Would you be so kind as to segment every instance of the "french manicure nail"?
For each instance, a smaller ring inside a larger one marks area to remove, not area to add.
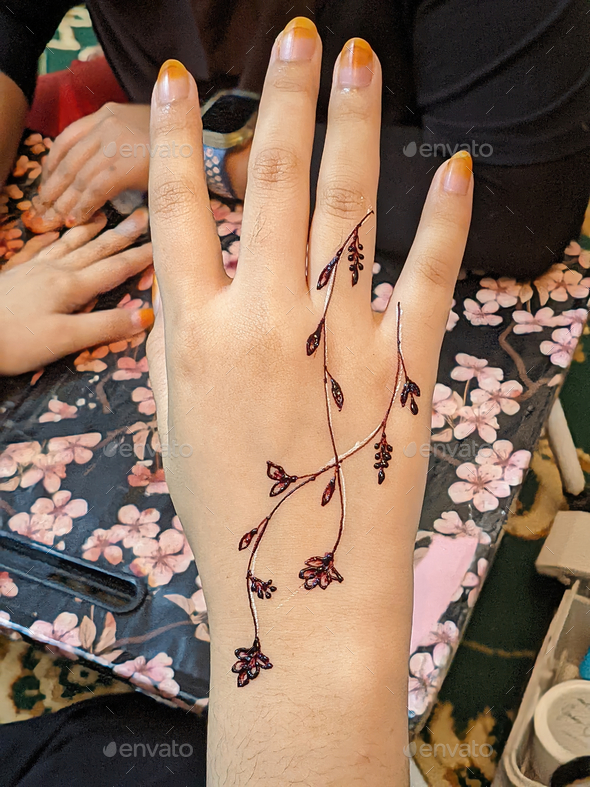
[[[360,38],[353,38],[346,43],[341,53],[338,71],[338,82],[341,87],[348,88],[359,88],[369,86],[372,80],[373,74],[373,53],[369,44],[364,40]]]
[[[164,104],[177,100],[187,99],[190,88],[189,74],[183,64],[178,61],[173,59],[168,59],[162,66],[160,70],[157,82],[157,96],[159,101]]]
[[[317,33],[315,25],[307,17],[296,17],[287,24],[279,41],[278,56],[280,60],[289,62],[298,61],[307,61],[311,60],[315,51],[317,42]]]
[[[151,326],[154,320],[154,311],[150,308],[145,308],[132,312],[131,319],[133,326],[141,329],[145,329]]]
[[[472,159],[470,153],[465,150],[459,150],[448,162],[443,184],[444,191],[458,195],[465,196],[468,192],[472,174]]]

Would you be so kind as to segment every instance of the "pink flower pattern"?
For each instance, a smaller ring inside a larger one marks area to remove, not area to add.
[[[495,367],[489,367],[487,360],[474,357],[465,353],[458,353],[455,358],[458,365],[451,371],[451,378],[458,381],[467,381],[475,378],[479,381],[488,377],[493,377],[500,381],[503,379],[503,369]]]
[[[491,415],[497,415],[501,412],[511,416],[516,414],[520,409],[520,405],[516,400],[523,392],[523,386],[517,381],[512,380],[501,383],[494,378],[489,377],[481,380],[480,384],[480,388],[472,390],[470,393],[472,403]]]
[[[500,466],[491,464],[479,466],[472,463],[462,463],[456,470],[457,476],[463,480],[453,483],[448,490],[449,495],[454,503],[465,503],[471,501],[478,511],[483,512],[495,510],[499,504],[498,498],[504,498],[510,496],[510,486],[507,481],[503,480],[503,472]]]
[[[115,525],[112,529],[120,537],[116,540],[121,540],[125,548],[133,548],[143,538],[148,538],[152,539],[156,537],[160,530],[158,523],[161,514],[157,509],[151,508],[140,512],[138,508],[134,505],[126,505],[121,508],[118,513],[119,524]]]
[[[513,319],[517,324],[513,329],[515,334],[526,334],[534,332],[540,332],[547,327],[553,327],[557,324],[553,309],[549,307],[543,307],[537,311],[534,315],[527,311],[516,310],[512,314]]]
[[[0,597],[13,598],[18,594],[18,588],[16,584],[7,571],[0,571]]]
[[[115,674],[128,679],[133,683],[143,689],[150,691],[157,689],[166,696],[176,696],[180,689],[174,678],[174,670],[170,665],[174,662],[165,652],[161,652],[148,661],[145,656],[139,656],[134,659],[114,666]]]
[[[158,587],[169,583],[174,574],[186,571],[190,563],[194,558],[187,546],[186,539],[182,533],[175,529],[163,531],[157,541],[152,538],[142,538],[133,546],[133,552],[137,556],[130,566],[131,571],[138,576],[147,576],[149,587]]]
[[[123,561],[123,554],[121,548],[116,544],[123,538],[122,534],[113,528],[109,530],[99,528],[93,531],[92,535],[86,540],[82,547],[83,551],[82,558],[96,563],[102,555],[111,565],[117,565]]]
[[[457,440],[462,440],[477,430],[480,437],[486,442],[493,442],[496,438],[499,425],[494,413],[493,403],[491,404],[486,403],[481,406],[464,406],[457,412],[461,422],[454,429],[454,435]]]
[[[501,324],[503,320],[502,316],[496,314],[500,306],[498,302],[494,300],[490,300],[482,304],[478,303],[472,299],[467,298],[464,302],[464,315],[469,322],[475,326],[484,326],[482,325],[495,326]]]
[[[446,418],[455,415],[462,405],[461,397],[449,387],[440,383],[436,383],[433,395],[432,407],[431,428],[436,429],[444,427],[447,422]]]
[[[39,423],[50,422],[58,422],[65,419],[71,419],[75,418],[78,410],[76,406],[71,405],[61,402],[57,399],[51,399],[48,404],[48,411],[39,417]]]
[[[425,711],[435,693],[439,672],[439,666],[429,652],[414,653],[410,659],[409,666],[410,674],[408,690],[408,706],[411,716],[420,715]],[[440,655],[440,650],[437,655]]]
[[[552,332],[552,341],[543,341],[540,345],[540,352],[546,355],[550,356],[552,363],[563,368],[567,368],[573,356],[577,343],[577,339],[569,328],[560,328]]]
[[[510,486],[517,486],[522,483],[525,471],[529,466],[531,459],[531,452],[527,450],[523,450],[513,451],[513,444],[507,440],[498,440],[490,447],[484,447],[480,448],[476,457],[477,464],[484,466],[494,465],[503,469],[503,480],[507,482]]]
[[[69,612],[61,612],[52,623],[41,620],[34,621],[30,628],[31,633],[35,639],[51,644],[58,643],[57,653],[68,656],[74,653],[73,648],[79,648],[81,644],[80,641],[80,629],[78,625],[78,616]],[[49,648],[52,653],[55,652],[52,648]]]

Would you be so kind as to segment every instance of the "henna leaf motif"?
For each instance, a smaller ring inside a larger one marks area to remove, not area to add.
[[[400,403],[403,409],[406,405],[409,397],[410,400],[410,410],[413,415],[417,415],[419,411],[415,397],[420,397],[421,394],[419,386],[414,382],[407,377],[400,395]]]
[[[339,250],[337,253],[321,272],[318,278],[317,286],[317,290],[320,290],[327,285],[330,279],[333,270],[337,264],[339,260],[343,250]]]
[[[255,637],[252,647],[248,649],[244,648],[239,648],[235,650],[235,654],[238,660],[232,667],[232,672],[238,675],[237,682],[238,687],[242,687],[248,684],[250,680],[254,680],[260,674],[260,670],[265,669],[271,669],[273,666],[268,657],[261,652],[259,638]]]
[[[358,227],[357,227],[352,237],[351,242],[347,249],[348,253],[348,261],[351,263],[349,269],[352,273],[352,286],[354,286],[358,283],[359,277],[359,271],[363,271],[364,267],[362,261],[365,257],[362,253],[363,247],[359,240],[358,231]]]
[[[327,505],[330,501],[332,497],[335,490],[336,480],[336,476],[333,476],[328,483],[324,491],[322,496],[321,505],[323,506]]]
[[[314,354],[319,346],[324,325],[324,319],[323,317],[315,331],[309,336],[307,340],[306,347],[307,355],[310,356]]]
[[[378,483],[381,484],[385,481],[385,474],[384,470],[389,467],[389,462],[391,459],[391,454],[392,446],[388,444],[385,430],[383,430],[380,441],[373,446],[377,451],[375,457],[376,461],[373,467],[378,470]]]
[[[271,579],[265,582],[254,576],[250,576],[250,585],[251,591],[257,595],[259,599],[271,599],[271,593],[275,592],[277,588],[273,584]]]
[[[344,403],[344,398],[343,393],[341,387],[337,381],[328,373],[330,379],[331,385],[331,390],[333,398],[339,411],[341,411]]]
[[[291,484],[298,480],[298,476],[291,476],[287,474],[283,467],[271,462],[267,461],[267,473],[268,477],[276,482],[272,487],[269,495],[273,497],[278,495],[285,491]]]
[[[334,567],[334,557],[333,553],[326,553],[323,557],[317,556],[311,558],[304,562],[307,568],[302,569],[299,574],[299,578],[305,580],[304,585],[306,589],[310,590],[318,586],[323,589],[326,589],[332,581],[342,582],[343,578]]]
[[[258,528],[255,528],[245,534],[240,540],[238,549],[241,551],[247,548],[251,542],[254,537],[258,532]]]

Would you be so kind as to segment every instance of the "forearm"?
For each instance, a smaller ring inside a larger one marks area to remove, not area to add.
[[[419,516],[426,465],[422,457],[407,458],[396,449],[396,477],[377,485],[372,443],[343,464],[347,493],[347,515],[337,566],[345,581],[307,591],[298,575],[308,556],[322,554],[338,528],[338,500],[322,508],[319,499],[328,479],[323,475],[293,496],[272,519],[257,556],[256,575],[277,587],[271,599],[255,600],[261,649],[274,666],[240,688],[231,669],[237,647],[249,648],[254,638],[245,584],[249,551],[238,552],[237,544],[243,532],[266,515],[273,503],[267,494],[256,502],[239,490],[257,490],[256,473],[215,493],[214,485],[199,489],[187,483],[215,514],[215,528],[225,543],[213,565],[208,561],[199,565],[208,603],[212,643],[208,768],[210,787],[288,784],[389,787],[407,784],[407,760],[403,753],[408,737],[407,708],[408,674],[407,668],[412,606],[413,545]],[[212,514],[204,507],[194,528],[188,514],[180,514],[197,551],[213,522]],[[264,471],[264,462],[247,459],[243,464]],[[211,467],[211,478],[223,478],[221,463],[218,472]]]
[[[23,132],[28,105],[26,98],[20,88],[7,76],[0,72],[0,116],[6,120],[0,125],[0,184],[4,184],[14,162],[19,142]]]

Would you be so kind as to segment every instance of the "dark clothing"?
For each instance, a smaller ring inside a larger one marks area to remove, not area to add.
[[[377,229],[377,261],[399,267],[407,254],[434,169],[460,145],[468,145],[474,156],[476,183],[473,227],[465,258],[466,267],[524,277],[538,274],[559,258],[568,241],[578,235],[590,191],[590,63],[587,52],[590,23],[586,0],[487,0],[314,0],[286,4],[277,0],[150,0],[87,0],[97,35],[115,73],[132,101],[148,103],[160,64],[169,57],[181,59],[197,79],[202,97],[229,83],[260,91],[272,43],[289,18],[301,13],[313,17],[325,46],[318,116],[320,134],[325,120],[333,62],[348,37],[364,36],[373,46],[383,66],[383,124],[382,169]],[[72,1],[15,0],[0,9],[0,67],[32,98],[37,59]],[[404,155],[403,149],[410,141],[417,144],[417,155]],[[426,153],[423,145],[448,146]]]
[[[67,708],[29,720],[2,725],[0,737],[0,786],[8,787],[55,787],[60,784],[69,787],[124,787],[133,785],[144,787],[204,787],[206,758],[206,719],[179,709],[173,709],[137,693],[98,697],[77,703]]]

